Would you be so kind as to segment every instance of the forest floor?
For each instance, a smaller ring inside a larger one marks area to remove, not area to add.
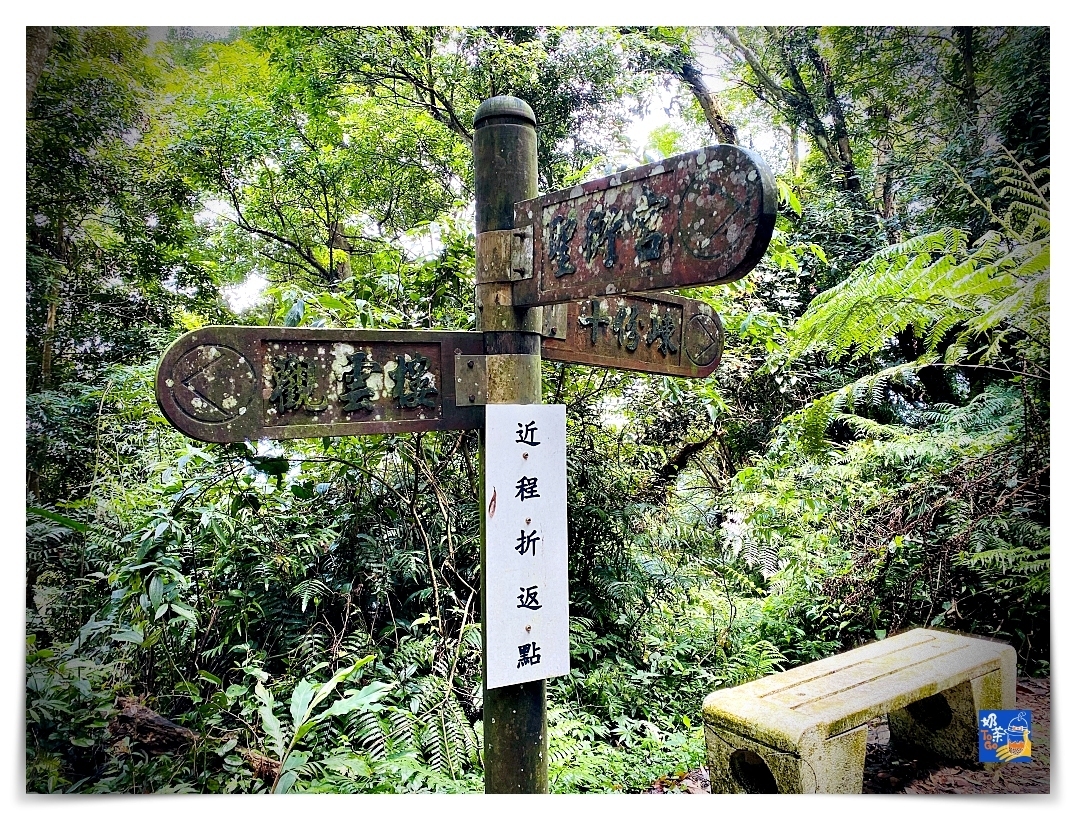
[[[913,758],[900,756],[890,748],[888,725],[884,717],[872,721],[868,729],[868,742],[863,785],[863,793],[949,794],[1049,794],[1050,787],[1050,678],[1018,678],[1016,699],[1017,707],[1029,709],[1032,714],[1032,763],[1003,765],[991,771],[982,765],[961,765],[938,759],[925,753]],[[648,793],[686,792],[700,794],[709,793],[709,777],[704,767],[687,773],[682,779],[662,777],[652,787]]]

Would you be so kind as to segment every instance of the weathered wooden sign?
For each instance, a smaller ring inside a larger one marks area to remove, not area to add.
[[[477,429],[483,425],[483,408],[455,405],[454,355],[483,353],[483,333],[454,331],[325,330],[302,328],[209,326],[183,335],[166,352],[157,371],[156,396],[163,413],[182,433],[206,442],[236,442],[261,438],[282,439],[435,430]]]
[[[569,673],[567,499],[565,405],[490,404],[486,406],[485,513],[485,575],[497,582],[486,586],[483,607],[486,635],[486,687],[490,689]]]
[[[585,297],[661,290],[732,281],[744,276],[761,260],[772,234],[776,215],[776,188],[771,171],[762,159],[749,150],[729,145],[715,145],[515,204],[515,240],[512,254],[513,300],[516,305],[552,304]]]
[[[544,309],[555,318],[547,320],[540,349],[544,359],[687,377],[706,377],[718,366],[723,348],[723,326],[717,313],[707,303],[666,294],[591,296]]]

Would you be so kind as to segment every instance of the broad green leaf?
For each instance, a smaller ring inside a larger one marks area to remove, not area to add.
[[[298,777],[298,771],[290,771],[281,775],[273,792],[279,794],[284,794],[288,792],[294,784]]]
[[[219,687],[222,685],[222,680],[218,677],[204,670],[199,670],[198,675],[199,677],[212,683]]]
[[[264,670],[256,666],[250,665],[246,665],[242,667],[243,671],[255,677],[259,683],[263,683],[270,677]]]
[[[263,704],[267,705],[271,708],[275,706],[276,702],[270,691],[264,686],[263,682],[269,676],[261,670],[256,670],[261,674],[255,685],[255,694]],[[244,671],[248,671],[248,667],[244,667]]]
[[[171,608],[177,615],[187,620],[196,625],[197,623],[197,615],[190,609],[183,604],[175,603],[171,603]]]
[[[263,729],[270,742],[269,745],[279,759],[283,754],[285,749],[285,744],[280,723],[268,704],[264,703],[259,707],[259,714],[262,720]]]
[[[27,506],[27,513],[33,514],[59,524],[70,529],[80,533],[84,533],[89,529],[88,525],[79,522],[60,514],[39,507],[31,506]]]
[[[351,674],[374,660],[376,655],[370,655],[361,659],[351,666],[340,670],[325,684],[320,688],[310,705],[311,711],[322,701],[334,690],[340,681]]]
[[[345,311],[351,309],[351,305],[331,294],[323,293],[317,297],[319,303],[325,308],[333,310],[341,310]]]
[[[283,762],[281,768],[281,773],[297,770],[309,760],[309,753],[298,751],[291,751]]]
[[[284,325],[287,327],[295,327],[300,324],[305,313],[305,305],[304,301],[300,299],[295,302],[289,310],[284,319]]]
[[[394,684],[378,681],[374,681],[359,691],[349,690],[348,696],[335,702],[322,713],[321,717],[346,714],[353,711],[376,704],[387,692],[393,688]]]
[[[305,722],[309,715],[311,706],[311,701],[315,692],[315,687],[308,679],[302,678],[293,691],[290,704],[290,712],[294,726],[298,727]]]
[[[296,751],[292,751],[283,762],[281,766],[281,772],[273,793],[287,793],[291,789],[298,777],[300,768],[308,761],[309,757],[307,753]]]
[[[301,724],[296,731],[291,741],[291,745],[297,744],[311,731],[318,725],[326,713],[323,712],[322,714]]]

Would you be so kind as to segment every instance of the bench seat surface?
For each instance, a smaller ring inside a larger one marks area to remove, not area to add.
[[[1001,668],[1003,653],[1014,651],[1005,644],[936,630],[916,629],[850,651],[710,695],[703,708],[708,720],[736,733],[755,727],[750,734],[771,745],[794,750],[802,733],[813,728],[822,730],[825,736],[833,736],[861,725],[870,719]]]

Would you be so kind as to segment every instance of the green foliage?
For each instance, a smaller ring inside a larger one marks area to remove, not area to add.
[[[807,451],[819,452],[827,426],[844,409],[853,414],[860,406],[882,407],[898,385],[916,386],[919,372],[942,365],[966,370],[992,369],[1028,380],[1048,380],[1049,294],[1049,205],[1044,171],[1032,172],[1010,157],[1011,165],[1000,174],[1001,190],[1012,203],[1000,217],[987,201],[979,203],[1000,226],[969,246],[966,233],[949,227],[889,247],[873,255],[846,280],[817,297],[792,330],[791,356],[821,353],[833,361],[849,355],[859,358],[876,357],[906,335],[918,342],[917,357],[868,374],[807,406],[790,419]],[[846,424],[864,426],[845,417]]]
[[[171,328],[173,310],[188,309],[220,317],[220,296],[206,271],[191,209],[194,195],[181,173],[170,162],[162,162],[147,135],[153,128],[149,105],[160,84],[160,68],[144,54],[145,33],[140,29],[63,27],[56,29],[56,40],[27,113],[27,358],[29,386],[34,390],[53,389],[67,381],[94,381],[112,363],[136,361],[156,342],[159,328]]]
[[[1044,468],[1026,450],[1042,445],[1026,427],[1023,397],[1013,389],[991,388],[961,408],[939,406],[921,429],[895,428],[876,438],[869,429],[860,441],[820,457],[786,449],[739,473],[735,490],[737,533],[730,546],[760,565],[772,590],[767,605],[778,621],[791,621],[793,627],[776,644],[805,660],[801,635],[817,635],[837,645],[847,645],[911,625],[937,625],[1001,637],[1015,644],[1023,662],[1032,667],[1044,658],[1031,637],[1046,631],[1049,538],[1044,515]]]
[[[273,751],[280,765],[271,788],[273,793],[285,793],[290,790],[299,776],[300,770],[308,761],[309,755],[296,749],[296,745],[307,735],[316,730],[331,717],[346,715],[359,710],[372,714],[378,710],[377,703],[391,685],[376,681],[359,690],[353,689],[345,690],[344,695],[317,714],[314,710],[319,704],[331,695],[339,683],[345,680],[376,657],[370,655],[337,672],[324,684],[315,684],[305,677],[300,680],[290,697],[290,723],[282,724],[275,713],[277,704],[272,694],[259,681],[255,685],[255,694],[260,702],[258,711],[269,748]]]

